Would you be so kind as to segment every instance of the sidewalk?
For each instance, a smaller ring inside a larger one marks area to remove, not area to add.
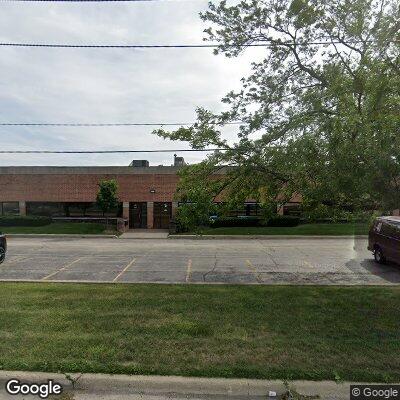
[[[175,234],[167,236],[170,239],[180,239],[203,240],[214,240],[218,239],[237,240],[251,240],[255,239],[260,240],[276,240],[305,239],[303,240],[312,239],[367,239],[369,235],[205,235],[183,234]]]
[[[22,396],[11,396],[6,393],[5,388],[6,382],[10,379],[18,379],[23,383],[42,383],[52,379],[63,386],[64,397],[56,396],[52,399],[84,400],[99,399],[113,399],[117,400],[134,399],[158,400],[175,399],[224,399],[228,398],[235,399],[279,399],[286,390],[282,381],[274,380],[268,380],[205,378],[191,378],[171,376],[136,376],[92,374],[71,374],[68,380],[64,374],[28,372],[16,372],[0,371],[0,400],[25,398]],[[306,381],[292,381],[289,386],[302,395],[314,396],[318,395],[320,399],[334,400],[339,399],[348,399],[350,383],[342,383],[338,384],[332,381],[322,381],[318,382]],[[270,390],[277,393],[275,397],[269,397]],[[75,381],[73,386],[71,381]]]
[[[160,229],[133,229],[123,233],[120,237],[119,235],[119,239],[166,239],[168,236],[168,230]]]

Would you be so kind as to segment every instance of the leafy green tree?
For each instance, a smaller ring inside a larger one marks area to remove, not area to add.
[[[117,193],[118,191],[118,182],[114,179],[109,180],[103,180],[98,184],[99,188],[97,195],[97,199],[96,200],[97,204],[102,211],[103,212],[103,216],[107,213],[114,209],[118,206],[119,201]],[[108,217],[106,221],[108,228]]]
[[[214,53],[237,58],[249,45],[262,44],[263,60],[252,64],[252,74],[243,80],[241,91],[228,93],[222,100],[228,109],[217,114],[202,108],[197,110],[197,122],[192,126],[174,131],[156,130],[155,133],[164,138],[189,142],[193,148],[219,147],[225,149],[211,155],[199,167],[205,172],[201,175],[198,170],[185,183],[187,191],[199,184],[203,187],[212,180],[212,175],[226,164],[228,173],[223,184],[225,197],[236,203],[249,196],[263,203],[283,202],[296,193],[301,194],[307,207],[312,208],[322,203],[335,208],[359,209],[372,208],[390,209],[400,206],[400,8],[397,0],[244,0],[230,7],[225,0],[215,4],[211,2],[207,11],[200,17],[211,25],[206,31],[208,40],[219,44]],[[226,141],[220,129],[233,121],[242,121],[237,130],[237,139],[234,143]]]
[[[179,207],[176,214],[176,219],[179,231],[192,231],[199,233],[202,227],[209,225],[211,215],[216,213],[216,207],[214,203],[222,189],[223,184],[223,180],[207,180],[210,173],[207,169],[207,165],[199,164],[188,166],[179,172],[180,180],[178,184],[176,195],[177,199],[182,203]],[[197,184],[191,184],[195,176]]]

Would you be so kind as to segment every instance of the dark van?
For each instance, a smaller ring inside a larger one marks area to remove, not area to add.
[[[369,238],[368,249],[373,252],[375,261],[382,264],[387,261],[391,261],[400,264],[400,217],[393,216],[377,217],[370,229],[369,234]]]
[[[5,235],[4,235],[0,233],[0,265],[5,259],[6,252],[7,250],[7,243]]]

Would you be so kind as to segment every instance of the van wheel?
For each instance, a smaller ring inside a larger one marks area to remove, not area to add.
[[[0,247],[0,265],[5,259],[5,251],[3,247]]]
[[[387,261],[386,260],[382,251],[380,247],[376,246],[374,250],[374,258],[377,263],[383,264]]]

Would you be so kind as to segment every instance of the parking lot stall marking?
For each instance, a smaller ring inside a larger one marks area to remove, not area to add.
[[[16,262],[23,261],[30,258],[32,256],[16,256],[16,257],[12,259],[9,261],[6,259],[4,263],[4,264],[1,265],[0,268],[3,267],[9,266],[11,264],[18,263]]]
[[[186,277],[186,282],[190,282],[191,275],[192,271],[192,261],[190,258],[188,261]]]
[[[133,265],[136,260],[136,258],[133,258],[127,265],[113,280],[113,282],[116,282],[129,268]]]
[[[247,258],[246,263],[247,267],[252,271],[256,279],[259,283],[263,283],[263,282],[260,275],[257,270],[251,262]]]
[[[81,257],[73,261],[72,262],[65,265],[63,267],[56,271],[48,275],[41,279],[42,280],[47,280],[53,277],[59,273],[63,271],[80,261],[86,257]]]
[[[306,260],[303,261],[305,265],[309,267],[314,268],[314,265],[309,262]]]

